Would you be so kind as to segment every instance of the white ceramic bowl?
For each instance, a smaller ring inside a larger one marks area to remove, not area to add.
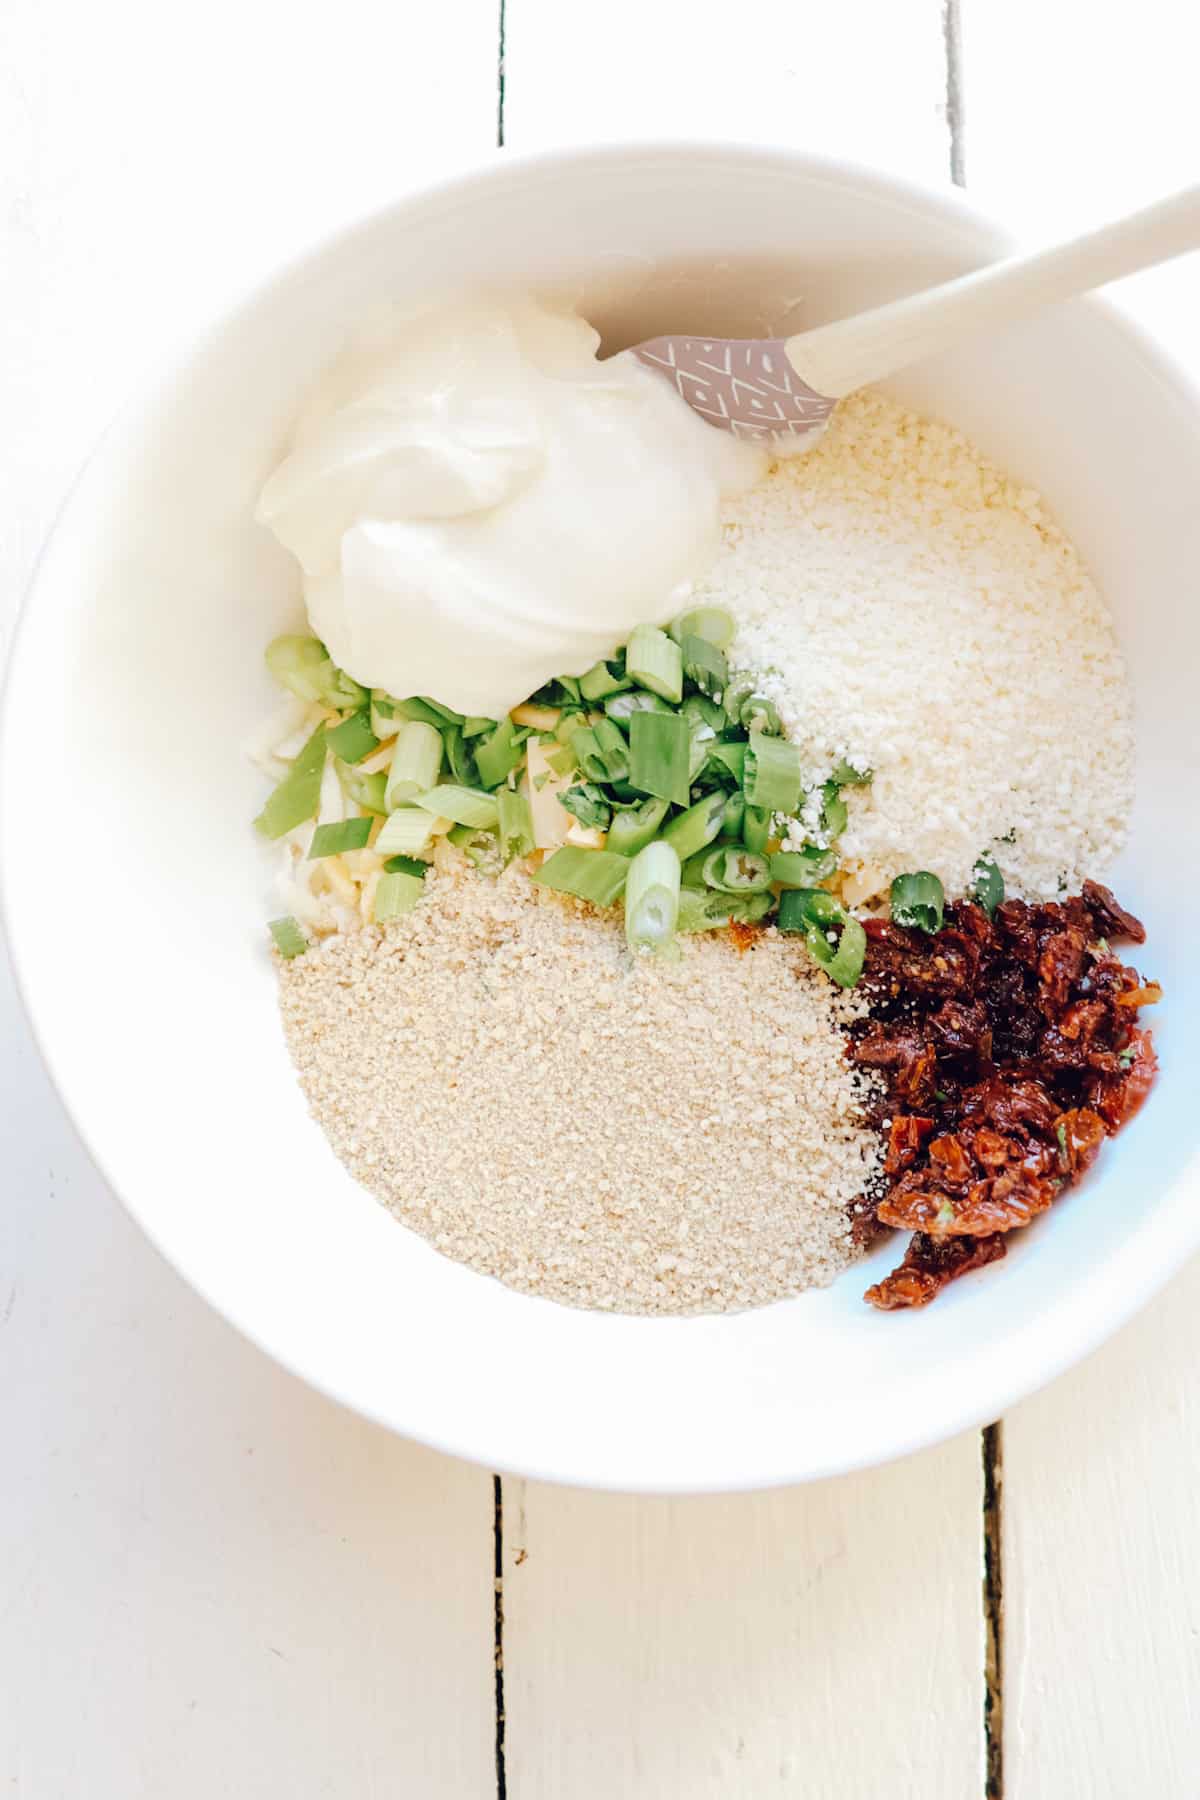
[[[272,701],[260,651],[297,607],[290,564],[251,520],[252,504],[311,377],[376,303],[491,282],[577,283],[580,303],[619,342],[671,327],[739,334],[820,319],[971,265],[1004,249],[1004,236],[963,202],[844,165],[788,153],[662,145],[503,160],[367,221],[295,263],[215,327],[118,420],[88,465],[44,554],[14,650],[0,750],[3,868],[16,973],[54,1078],[95,1159],[158,1248],[221,1313],[291,1370],[366,1415],[451,1452],[554,1479],[642,1490],[733,1489],[806,1479],[894,1457],[991,1417],[1086,1352],[1143,1302],[1200,1240],[1199,1111],[1184,1022],[1198,1005],[1191,905],[1198,870],[1195,573],[1200,564],[1200,400],[1137,332],[1100,304],[1081,303],[896,382],[895,393],[954,422],[1046,494],[1091,561],[1118,619],[1137,695],[1139,788],[1133,843],[1113,881],[1150,930],[1144,965],[1170,992],[1158,1032],[1164,1071],[1149,1109],[1105,1154],[1092,1178],[1013,1245],[1007,1262],[955,1285],[926,1313],[885,1317],[862,1305],[861,1290],[895,1259],[892,1244],[826,1291],[743,1315],[673,1321],[590,1315],[521,1296],[435,1255],[345,1175],[307,1114],[284,1049],[263,935],[267,876],[250,824],[263,788],[240,746]]]

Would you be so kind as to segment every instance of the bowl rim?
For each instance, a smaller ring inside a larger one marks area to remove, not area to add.
[[[20,880],[4,793],[12,783],[15,748],[10,741],[11,697],[23,676],[28,630],[51,547],[68,532],[77,494],[123,426],[147,409],[165,381],[217,341],[242,314],[262,305],[307,267],[413,213],[448,207],[489,188],[519,185],[574,165],[595,169],[630,163],[744,164],[759,171],[796,174],[843,189],[850,185],[917,212],[989,234],[1000,254],[1016,245],[1017,235],[1002,219],[954,188],[902,177],[851,157],[733,138],[651,138],[550,146],[525,152],[493,151],[432,182],[419,183],[277,258],[257,274],[242,277],[202,326],[187,329],[135,377],[131,390],[89,448],[54,514],[20,600],[0,684],[0,932],[8,948],[14,983],[33,1040],[70,1123],[102,1179],[163,1261],[246,1340],[326,1398],[401,1436],[489,1469],[556,1484],[632,1494],[747,1493],[853,1473],[916,1453],[1000,1417],[1095,1350],[1147,1305],[1200,1245],[1200,1208],[1182,1205],[1184,1189],[1200,1190],[1200,1154],[1170,1184],[1178,1203],[1167,1213],[1145,1220],[1134,1241],[1138,1254],[1115,1303],[1091,1306],[1064,1335],[1061,1320],[1031,1369],[1028,1358],[948,1412],[925,1412],[849,1456],[805,1460],[797,1447],[771,1467],[714,1479],[643,1480],[593,1467],[513,1464],[487,1428],[470,1436],[415,1430],[389,1410],[362,1401],[313,1366],[313,1359],[272,1342],[270,1334],[189,1271],[115,1173],[99,1134],[84,1125],[64,1074],[25,968],[12,899]],[[1200,422],[1200,381],[1118,301],[1089,294],[1074,302],[1116,328],[1150,377]]]

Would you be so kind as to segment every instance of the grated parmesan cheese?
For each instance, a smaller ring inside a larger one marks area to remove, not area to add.
[[[953,429],[868,392],[842,402],[821,442],[806,457],[784,462],[727,508],[724,550],[696,599],[726,605],[737,617],[736,661],[766,674],[761,683],[805,757],[810,782],[824,780],[839,757],[875,772],[871,786],[844,790],[850,821],[839,843],[859,901],[883,890],[897,872],[922,868],[938,873],[951,895],[967,889],[976,857],[991,850],[1013,895],[1046,899],[1103,872],[1124,842],[1132,796],[1132,728],[1125,673],[1109,616],[1075,548],[1048,515],[1038,494],[1007,477]]]

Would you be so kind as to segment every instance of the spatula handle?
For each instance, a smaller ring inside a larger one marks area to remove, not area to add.
[[[799,376],[819,394],[836,399],[926,356],[948,348],[973,333],[1017,321],[1050,303],[1070,298],[1102,284],[1200,247],[1200,186],[1193,186],[1121,219],[1050,248],[1002,260],[954,280],[853,317],[793,336],[784,347]]]

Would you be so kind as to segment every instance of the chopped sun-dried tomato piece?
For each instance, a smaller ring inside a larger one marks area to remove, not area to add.
[[[886,1311],[926,1306],[949,1281],[1005,1256],[1006,1246],[1003,1236],[975,1239],[963,1237],[938,1243],[918,1232],[912,1239],[898,1268],[866,1292],[865,1299],[878,1309]]]

